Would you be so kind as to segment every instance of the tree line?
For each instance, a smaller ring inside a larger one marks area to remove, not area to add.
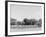
[[[30,19],[24,18],[23,21],[17,21],[17,19],[14,19],[12,17],[10,21],[12,22],[9,24],[14,25],[38,25],[40,28],[42,24],[42,19],[37,20],[35,19]]]

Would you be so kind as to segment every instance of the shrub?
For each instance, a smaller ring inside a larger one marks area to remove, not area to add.
[[[21,25],[21,22],[19,21],[18,20],[17,25]]]
[[[11,25],[15,25],[15,22],[11,22]]]
[[[41,27],[41,23],[39,21],[34,24],[39,26],[37,27]]]
[[[11,25],[15,25],[16,23],[16,19],[11,18],[10,23]]]
[[[42,19],[39,19],[39,21],[42,25]]]
[[[34,24],[38,21],[34,19],[29,20],[31,21],[31,25],[36,25]]]

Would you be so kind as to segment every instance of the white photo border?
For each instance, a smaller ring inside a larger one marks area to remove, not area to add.
[[[31,3],[29,4],[29,2],[26,2],[25,3],[21,1],[20,2],[12,1],[7,1],[6,4],[7,2],[6,7],[7,10],[6,11],[7,17],[6,15],[7,19],[6,17],[7,21],[7,22],[5,26],[6,30],[5,28],[6,32],[5,31],[6,34],[4,35],[21,35],[19,34],[23,35],[27,35],[25,34],[29,35],[33,35],[37,34],[35,35],[40,34],[45,34],[45,3],[40,3],[36,2],[32,3],[34,2],[30,2]],[[42,6],[42,31],[37,31],[33,32],[35,31],[25,32],[10,32],[10,4],[17,4],[22,5],[23,4],[24,5],[31,5]],[[8,13],[8,14],[7,15],[7,13]]]

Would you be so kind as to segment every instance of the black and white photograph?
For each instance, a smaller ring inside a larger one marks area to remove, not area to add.
[[[8,7],[7,5],[8,11],[8,35],[14,35],[27,34],[31,34],[44,33],[44,4],[31,3],[27,3],[17,2],[8,2]]]

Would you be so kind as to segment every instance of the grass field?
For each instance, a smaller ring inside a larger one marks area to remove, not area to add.
[[[14,32],[18,32],[29,31],[40,31],[41,29],[41,27],[39,27],[36,25],[12,25],[10,29],[12,29],[9,31]]]

